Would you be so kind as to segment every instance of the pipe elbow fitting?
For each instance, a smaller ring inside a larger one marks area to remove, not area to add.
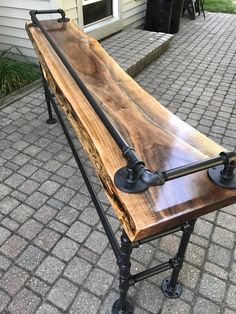
[[[165,182],[164,176],[163,176],[162,172],[157,171],[155,172],[150,172],[150,171],[146,169],[141,173],[140,178],[142,182],[149,186],[154,186],[163,185]]]
[[[224,164],[231,164],[236,165],[236,152],[221,152],[219,155],[221,156],[224,162]]]

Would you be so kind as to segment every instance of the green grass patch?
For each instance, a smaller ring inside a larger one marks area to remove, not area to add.
[[[12,47],[1,52],[0,53],[0,98],[6,96],[32,82],[40,77],[39,69],[36,65],[24,62],[18,61],[11,58],[13,57],[12,50],[15,49],[19,52],[19,51],[16,47]]]
[[[232,13],[236,13],[236,0],[205,0],[204,5],[205,12],[206,11],[215,12]]]

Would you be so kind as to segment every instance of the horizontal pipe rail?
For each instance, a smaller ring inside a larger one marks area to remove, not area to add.
[[[175,168],[170,170],[164,171],[162,173],[166,181],[172,180],[184,176],[210,168],[223,164],[224,164],[225,160],[224,156],[220,155],[215,157],[193,163],[188,164],[180,167]]]
[[[235,158],[236,153],[221,153],[219,156],[200,161],[176,168],[164,171],[158,171],[152,172],[147,169],[143,161],[139,159],[134,150],[130,147],[122,136],[113,125],[105,113],[99,105],[73,68],[67,60],[65,55],[37,18],[36,14],[55,13],[59,13],[63,17],[57,21],[62,22],[66,22],[70,19],[66,19],[64,10],[59,9],[57,10],[45,10],[41,11],[35,10],[30,11],[31,18],[34,26],[38,26],[72,77],[90,104],[93,109],[101,120],[120,149],[124,157],[127,161],[127,167],[119,169],[115,175],[114,180],[117,187],[123,191],[129,193],[136,193],[141,192],[152,186],[162,185],[167,181],[171,180],[220,165],[223,164],[230,163],[230,158]],[[235,168],[235,164],[230,168],[223,170],[224,174],[223,179],[233,177],[233,173]]]
[[[130,286],[135,284],[135,283],[150,277],[159,273],[163,272],[172,268],[174,267],[170,261],[167,262],[163,263],[159,265],[153,267],[149,269],[136,274],[130,276],[129,284]]]
[[[53,10],[31,10],[29,13],[34,26],[38,26],[39,21],[38,20],[36,15],[39,14],[56,14],[56,13],[61,15],[61,18],[58,19],[58,22],[67,22],[71,19],[65,17],[65,11],[61,9],[57,9]]]
[[[171,234],[175,233],[179,231],[182,231],[188,228],[189,228],[189,224],[190,223],[186,222],[184,224],[177,226],[167,230],[151,236],[145,238],[134,242],[132,244],[133,248],[136,248],[143,244],[150,242],[156,239],[158,239]]]
[[[77,72],[73,68],[67,60],[66,57],[60,48],[59,48],[54,40],[48,33],[44,27],[40,22],[36,16],[36,14],[41,14],[41,11],[31,10],[31,17],[33,16],[32,20],[35,26],[38,26],[62,62],[86,98],[109,132],[123,153],[129,147],[125,140],[114,126],[101,108],[96,101],[90,92],[80,78]],[[56,10],[51,13],[60,13]]]

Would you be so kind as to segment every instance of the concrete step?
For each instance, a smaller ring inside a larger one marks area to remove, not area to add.
[[[134,76],[138,73],[145,67],[153,61],[158,57],[169,47],[171,39],[174,35],[158,32],[154,32],[137,29],[126,29],[121,32],[114,35],[100,42],[103,47],[113,58],[130,76]]]

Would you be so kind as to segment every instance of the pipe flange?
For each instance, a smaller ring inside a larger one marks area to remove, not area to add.
[[[114,176],[114,180],[115,184],[121,191],[129,193],[139,193],[144,191],[148,189],[149,186],[142,182],[140,178],[137,178],[137,179],[130,182],[127,180],[128,175],[129,175],[127,167],[123,167],[123,168],[118,169]]]
[[[124,311],[121,307],[120,299],[119,299],[115,301],[112,307],[112,314],[133,314],[134,312],[134,308],[133,304],[132,304],[128,301],[126,301],[126,307]]]
[[[175,299],[180,297],[182,293],[182,285],[181,283],[177,281],[175,288],[176,289],[170,289],[169,285],[171,280],[171,277],[167,277],[169,278],[164,279],[161,286],[162,291],[164,295],[168,298],[170,298]]]
[[[224,188],[235,189],[236,187],[236,176],[235,174],[231,180],[225,180],[222,176],[222,172],[224,168],[224,165],[221,165],[208,169],[208,175],[211,180],[216,184]]]

